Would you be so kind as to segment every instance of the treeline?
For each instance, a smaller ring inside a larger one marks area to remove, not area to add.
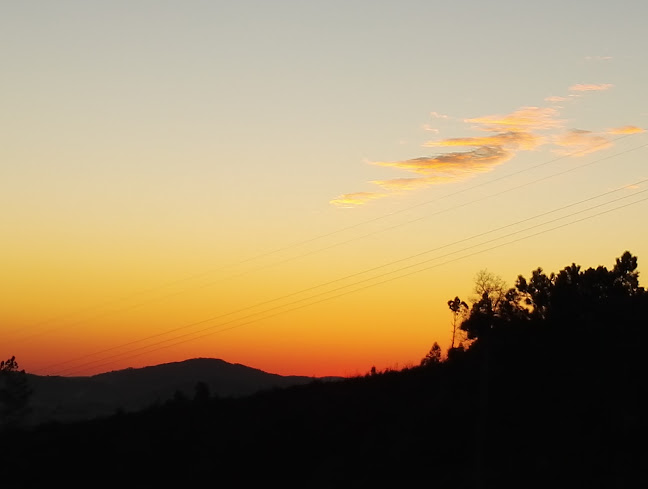
[[[604,267],[584,269],[573,264],[554,274],[536,268],[528,279],[520,275],[513,288],[506,288],[498,278],[485,273],[477,276],[477,296],[470,306],[460,299],[450,301],[456,342],[446,354],[434,346],[420,366],[399,371],[377,372],[339,382],[323,382],[262,393],[242,399],[214,399],[204,393],[193,400],[179,398],[146,411],[82,423],[48,425],[29,430],[5,432],[0,451],[5,481],[21,488],[64,482],[70,487],[170,487],[175,486],[252,487],[260,484],[287,487],[406,487],[423,485],[442,488],[523,487],[648,487],[648,410],[648,361],[644,351],[648,334],[648,295],[639,284],[636,257],[626,251],[610,270]]]

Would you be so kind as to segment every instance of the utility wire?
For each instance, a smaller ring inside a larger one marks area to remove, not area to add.
[[[388,279],[382,281],[375,284],[371,284],[327,298],[322,299],[311,302],[305,305],[299,306],[267,316],[267,313],[295,305],[307,301],[311,301],[319,297],[337,292],[385,277],[449,256],[463,252],[531,230],[540,227],[584,213],[643,193],[648,192],[648,188],[640,192],[636,192],[629,196],[625,196],[612,200],[560,217],[516,231],[455,251],[410,265],[399,268],[395,270],[371,277],[329,290],[287,303],[272,307],[259,312],[253,313],[243,317],[237,318],[212,326],[147,345],[100,359],[85,363],[75,367],[70,367],[61,371],[64,372],[72,370],[77,371],[81,368],[92,365],[96,363],[121,356],[130,353],[151,348],[169,342],[174,342],[162,348],[182,343],[203,337],[207,335],[191,338],[178,342],[177,340],[209,331],[208,335],[227,330],[264,319],[265,319],[297,309],[357,291],[416,273],[438,266],[436,265]],[[264,302],[269,303],[289,297],[352,277],[356,276],[391,265],[424,255],[452,245],[482,236],[507,228],[583,203],[622,190],[618,189],[616,190],[607,192],[600,195],[571,204],[493,230],[466,238],[457,242],[437,248],[386,264],[336,280],[275,299]],[[178,328],[175,331],[218,319],[222,317],[240,312],[251,308],[246,308],[223,315],[214,317],[198,322]],[[239,321],[249,319],[263,314],[263,316],[238,325],[216,331],[211,330]],[[578,222],[612,211],[608,210],[585,218],[574,221],[572,223]],[[534,236],[541,234],[546,231],[538,233],[502,244],[501,246]],[[643,201],[647,198],[612,209],[614,210]],[[552,228],[548,231],[566,226],[571,223],[569,223]],[[478,253],[494,249],[493,247],[479,252]],[[149,337],[136,342],[144,341],[153,337]],[[155,351],[158,349],[153,349],[143,353]],[[261,303],[251,307],[256,307],[263,304]],[[113,350],[120,347],[116,347],[110,350]],[[648,179],[640,181],[644,182]],[[96,368],[96,366],[89,368]],[[161,336],[161,334],[155,336]]]
[[[648,143],[605,157],[596,159],[583,165],[572,167],[560,172],[533,180],[507,189],[444,209],[411,220],[335,243],[269,264],[200,285],[111,311],[106,312],[65,325],[43,331],[39,331],[15,341],[24,341],[65,328],[76,326],[92,320],[135,309],[196,290],[209,287],[227,280],[241,277],[254,272],[283,264],[362,239],[386,232],[417,222],[496,197],[544,181],[576,171],[610,159],[619,156],[647,147]],[[501,180],[535,169],[576,154],[584,150],[580,150],[551,160],[474,186],[385,215],[374,218],[370,220],[307,240],[298,243],[308,243],[368,223],[424,205],[428,204]],[[265,256],[283,251],[288,248],[283,248],[259,256]],[[241,261],[238,264],[253,260],[255,257]],[[615,141],[630,136],[625,135],[613,140]],[[204,272],[198,276],[204,276],[212,272]],[[191,279],[176,281],[175,284]],[[289,247],[294,248],[298,244],[294,244]]]
[[[90,311],[175,285],[197,279],[219,271],[234,267],[307,244],[369,224],[436,202],[530,171],[587,151],[591,151],[628,137],[633,134],[626,134],[584,150],[578,150],[552,159],[545,162],[498,177],[430,200],[407,207],[326,233],[321,234],[308,239],[296,241],[287,245],[214,269],[205,271],[130,294],[129,296],[111,300],[83,308],[74,312],[47,319],[32,325],[30,329],[61,320],[85,312]],[[384,231],[377,231],[302,255],[291,259],[296,259],[359,239],[364,238]],[[420,218],[385,229],[386,231],[424,219]],[[181,291],[155,300],[160,300],[180,294],[185,292]],[[90,318],[90,320],[112,314],[110,312]],[[115,312],[132,309],[139,306],[130,306]],[[17,328],[9,333],[15,333],[25,328]],[[263,267],[273,266],[286,262],[284,261]],[[61,328],[46,330],[44,334]],[[89,319],[85,319],[73,324],[79,324]],[[259,270],[255,269],[244,274]],[[213,283],[202,286],[207,287]]]
[[[647,178],[610,191],[542,213],[492,230],[476,234],[408,257],[393,261],[320,284],[303,289],[275,298],[261,302],[203,320],[185,325],[123,344],[52,365],[47,368],[59,366],[86,358],[104,353],[166,335],[208,322],[220,319],[268,304],[292,297],[355,277],[434,252],[483,236],[490,234],[572,207],[621,191],[630,187],[639,185],[648,181]]]
[[[526,236],[482,250],[478,251],[431,266],[395,277],[390,278],[377,283],[368,285],[330,297],[325,298],[284,311],[278,312],[268,316],[251,320],[247,322],[204,334],[200,336],[192,338],[184,339],[175,343],[158,347],[150,350],[134,354],[120,360],[124,360],[133,358],[181,344],[200,339],[219,333],[245,326],[257,322],[320,303],[331,300],[353,293],[373,287],[418,273],[426,271],[489,251],[555,230],[574,224],[633,205],[646,201],[648,197],[638,201],[627,204],[583,218],[548,229],[528,236]],[[114,364],[116,362],[109,362],[93,366],[85,370],[103,367]]]
[[[47,366],[47,368],[52,368],[93,356],[102,354],[149,340],[167,335],[208,322],[220,319],[308,292],[369,273],[437,251],[506,229],[594,200],[610,195],[647,182],[648,179],[643,179],[613,190],[606,192],[529,217],[491,230],[480,233],[400,259],[392,261],[320,284],[306,288],[268,300],[199,321],[188,324],[113,347],[62,362]],[[621,199],[630,197],[626,196]]]

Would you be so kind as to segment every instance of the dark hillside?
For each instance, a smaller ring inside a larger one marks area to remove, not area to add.
[[[120,370],[87,377],[29,376],[30,386],[33,392],[31,422],[38,423],[49,421],[72,421],[112,415],[118,410],[128,411],[141,410],[155,404],[163,403],[178,393],[193,399],[197,382],[203,382],[211,394],[221,397],[238,397],[252,394],[261,390],[308,383],[314,378],[295,376],[281,376],[238,364],[232,364],[219,359],[198,358],[189,360],[141,368]]]

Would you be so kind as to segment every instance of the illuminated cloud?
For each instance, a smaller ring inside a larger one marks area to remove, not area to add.
[[[609,89],[613,87],[613,84],[576,84],[569,87],[569,91],[585,92],[590,91],[601,91]]]
[[[611,57],[613,56],[586,56],[584,59],[588,61],[608,61],[614,58]]]
[[[507,115],[497,115],[465,120],[476,125],[479,130],[496,132],[489,136],[444,139],[440,141],[425,143],[429,147],[473,147],[468,151],[454,152],[399,161],[385,162],[367,162],[375,165],[395,168],[422,175],[414,178],[400,178],[385,180],[378,180],[370,182],[388,191],[382,193],[362,192],[343,195],[331,201],[331,204],[342,207],[350,207],[365,204],[376,199],[384,197],[393,192],[411,191],[433,185],[463,180],[475,174],[487,172],[512,158],[519,149],[531,150],[544,141],[545,137],[534,133],[533,131],[561,127],[563,122],[555,118],[559,114],[554,108],[523,107]],[[433,111],[432,116],[439,118],[449,118]],[[439,130],[424,125],[424,129],[434,132]]]
[[[502,146],[515,149],[519,148],[527,150],[535,149],[543,140],[542,136],[535,135],[529,132],[507,132],[490,136],[458,138],[451,138],[438,141],[430,141],[425,143],[424,146],[429,147],[446,147],[469,146],[475,147],[488,146]]]
[[[434,157],[424,157],[394,162],[374,162],[375,165],[394,167],[426,176],[413,178],[401,178],[371,182],[387,190],[394,191],[410,191],[438,184],[461,181],[477,173],[482,173],[490,171],[495,167],[511,158],[514,154],[501,147],[493,146],[483,146],[474,150],[465,152],[457,152],[439,155]]]
[[[358,192],[354,193],[344,194],[335,199],[330,201],[330,203],[339,207],[351,207],[365,204],[368,202],[387,196],[388,194],[383,193],[365,192]]]
[[[408,191],[423,188],[435,184],[452,182],[457,180],[457,176],[434,176],[430,177],[410,178],[401,178],[388,180],[374,181],[371,182],[387,190],[394,191]]]
[[[489,171],[494,167],[506,161],[512,157],[512,153],[499,146],[483,146],[471,151],[447,153],[433,157],[422,157],[408,160],[392,162],[373,162],[372,164],[388,167],[393,167],[425,175],[446,177],[464,175],[479,172]]]
[[[629,126],[625,126],[608,130],[607,133],[610,134],[618,135],[635,134],[645,132],[645,129],[635,126],[627,125]]]
[[[560,96],[549,96],[544,99],[545,101],[553,103],[561,102],[569,100],[569,98]]]
[[[530,132],[536,130],[541,130],[557,128],[562,126],[563,121],[556,119],[558,112],[555,108],[545,107],[523,107],[507,115],[494,115],[475,118],[464,120],[467,122],[477,124],[478,129],[486,131],[499,132]]]
[[[573,129],[555,138],[554,143],[562,148],[556,151],[559,154],[575,156],[581,156],[605,149],[611,147],[612,143],[604,137],[591,132],[583,130]]]
[[[406,171],[417,176],[371,181],[382,188],[383,192],[362,192],[343,195],[330,202],[341,207],[350,207],[365,204],[377,199],[434,185],[462,181],[476,174],[489,172],[499,165],[511,159],[521,150],[530,150],[549,142],[559,147],[553,151],[561,155],[582,156],[611,147],[612,143],[605,135],[619,135],[642,133],[644,129],[631,125],[610,129],[601,133],[575,129],[559,134],[564,128],[564,121],[559,118],[558,106],[542,107],[526,106],[505,115],[494,115],[465,119],[464,122],[472,124],[474,129],[492,133],[475,137],[458,137],[425,142],[423,146],[434,148],[468,148],[468,150],[445,153],[398,161],[366,161],[366,163]],[[561,102],[583,96],[584,92],[608,90],[613,84],[578,84],[569,88],[570,93],[565,96],[550,96],[545,99],[549,103]],[[422,128],[437,135],[439,130],[427,124]],[[440,119],[450,119],[446,115],[432,112],[430,116]]]

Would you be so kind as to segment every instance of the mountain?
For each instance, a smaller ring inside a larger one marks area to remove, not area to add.
[[[303,376],[283,376],[238,364],[232,364],[219,359],[198,358],[176,362],[141,368],[131,368],[85,377],[40,376],[29,374],[29,383],[33,393],[31,401],[31,422],[35,424],[50,421],[71,421],[110,415],[118,411],[137,411],[173,398],[178,392],[189,399],[194,396],[196,384],[201,381],[208,386],[210,394],[220,397],[240,397],[266,390],[310,383],[316,378]],[[336,380],[335,376],[318,380]]]

